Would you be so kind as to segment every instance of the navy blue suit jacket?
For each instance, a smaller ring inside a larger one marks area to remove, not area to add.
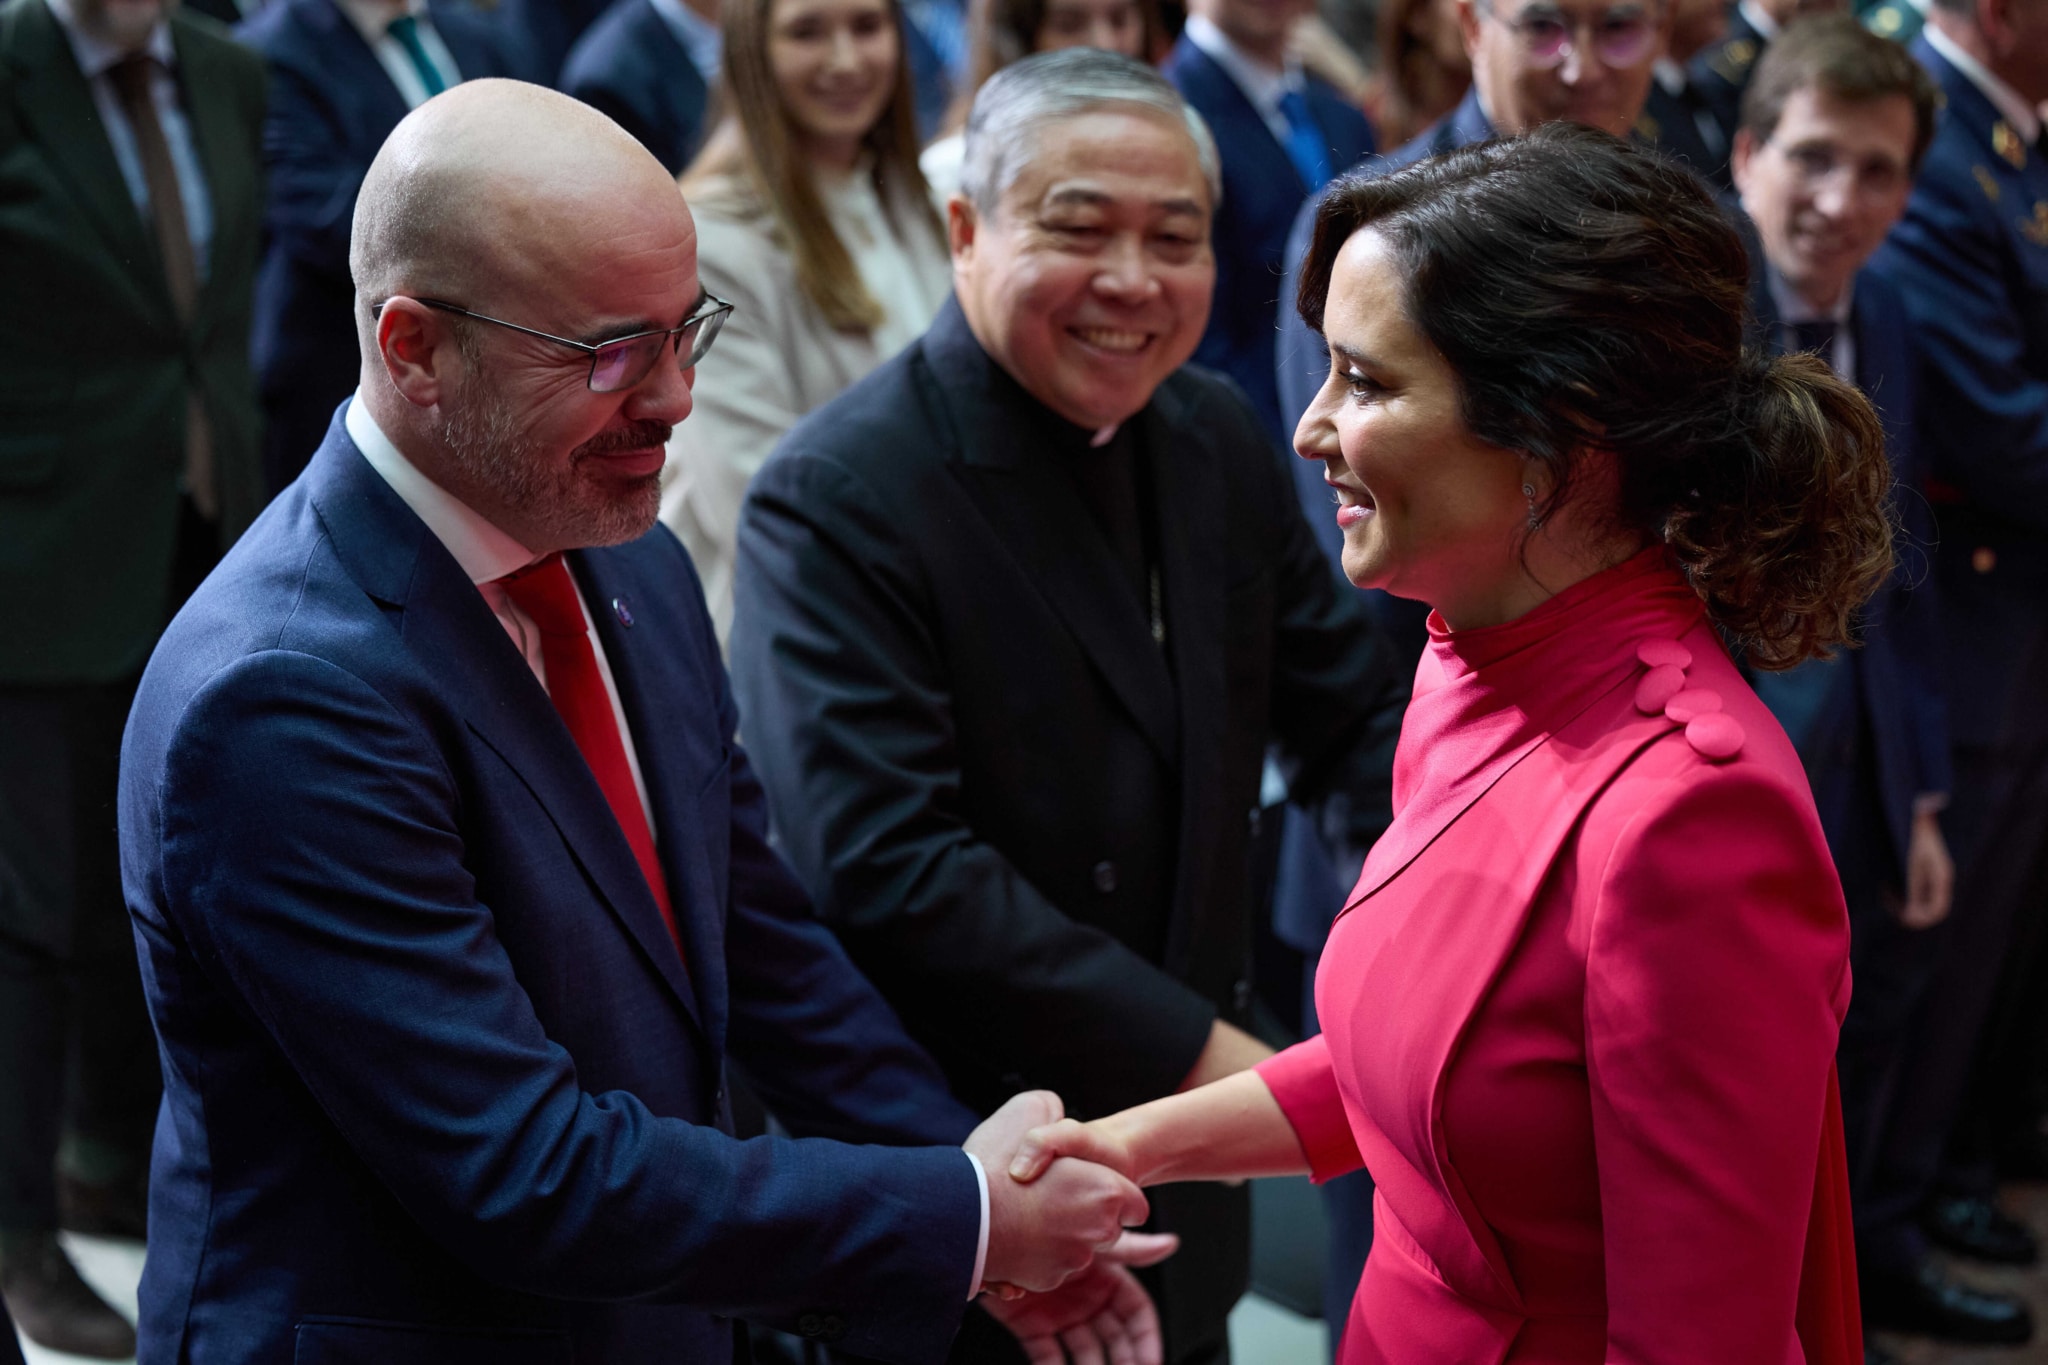
[[[667,532],[568,557],[596,620],[640,759],[683,949],[680,955],[594,778],[519,651],[447,550],[359,455],[338,418],[308,471],[267,510],[175,620],[144,675],[123,749],[122,865],[166,1081],[151,1180],[150,1253],[140,1290],[143,1362],[725,1362],[732,1354],[730,1317],[754,1318],[892,1361],[941,1360],[964,1310],[980,1221],[976,1177],[959,1149],[731,1136],[724,1063],[728,1048],[793,1132],[886,1142],[958,1143],[973,1121],[824,927],[768,842],[762,793],[734,738],[734,708],[688,556]]]
[[[1634,131],[1638,138],[1686,165],[1721,191],[1731,189],[1730,144],[1688,71],[1683,87],[1676,93],[1654,78]]]
[[[578,39],[562,69],[559,88],[608,115],[633,135],[672,172],[679,175],[704,141],[709,89],[670,26],[647,0],[620,0]]]
[[[273,491],[296,475],[322,441],[332,409],[355,389],[360,367],[347,250],[357,192],[378,149],[408,111],[405,101],[361,34],[332,0],[272,0],[235,32],[265,57],[271,76],[263,140],[268,192],[264,251],[256,283],[253,355],[266,422],[264,463]],[[520,75],[494,25],[458,0],[429,0],[430,20],[465,78]]]
[[[1729,11],[1727,36],[1694,57],[1687,67],[1690,86],[1722,132],[1724,145],[1732,148],[1735,133],[1740,126],[1740,102],[1756,65],[1770,42],[1737,7]]]
[[[2048,650],[2048,454],[2048,159],[1997,131],[2001,122],[1991,102],[1921,38],[1912,48],[1945,95],[1945,106],[1905,214],[1872,264],[1899,287],[1912,322],[1924,366],[1918,432],[1930,475],[1941,534],[1940,567],[1948,648],[1951,729],[1958,744],[1999,745],[2017,737],[2048,738],[2048,708],[2042,708],[2039,663]]]
[[[1861,615],[1861,646],[1784,672],[1755,674],[1750,680],[1793,739],[1818,791],[1833,777],[1853,782],[1865,744],[1870,747],[1879,800],[1892,841],[1892,871],[1898,886],[1903,880],[1913,797],[1922,793],[1946,793],[1951,783],[1946,714],[1939,669],[1944,650],[1932,560],[1934,525],[1923,490],[1925,472],[1917,443],[1918,357],[1908,316],[1894,286],[1868,268],[1855,281],[1852,320],[1856,382],[1883,419],[1903,535],[1895,544],[1897,568]],[[1842,830],[1829,829],[1830,843],[1841,849]],[[1782,340],[1775,325],[1770,328],[1774,349]]]
[[[1194,360],[1227,374],[1238,383],[1283,449],[1293,436],[1274,386],[1274,327],[1277,315],[1291,310],[1290,296],[1280,292],[1279,278],[1289,226],[1314,187],[1308,185],[1249,98],[1218,64],[1183,35],[1163,65],[1163,73],[1207,123],[1216,141],[1224,190],[1214,218],[1213,237],[1217,269],[1211,314]],[[1374,134],[1364,115],[1323,82],[1309,78],[1305,94],[1313,117],[1326,135],[1331,169],[1341,170],[1375,151]]]

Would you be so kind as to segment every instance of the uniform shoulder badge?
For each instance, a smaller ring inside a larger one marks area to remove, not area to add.
[[[1718,74],[1733,83],[1743,82],[1745,71],[1757,56],[1757,45],[1747,38],[1738,38],[1725,43],[1714,56],[1709,66]]]
[[[2001,198],[2001,187],[1993,174],[1985,165],[1979,164],[1972,167],[1973,176],[1990,201],[1996,204]]]
[[[1904,25],[1904,18],[1895,6],[1887,5],[1875,11],[1869,18],[1868,27],[1879,35],[1894,39]]]
[[[1993,125],[1992,138],[1994,150],[2016,169],[2024,169],[2027,159],[2026,147],[2014,129],[2002,119]]]
[[[1660,140],[1661,124],[1652,116],[1646,112],[1638,116],[1633,130],[1636,136],[1644,141],[1655,143]]]
[[[2022,236],[2035,246],[2048,248],[2048,202],[2035,201],[2032,218],[2017,220],[2016,225]]]

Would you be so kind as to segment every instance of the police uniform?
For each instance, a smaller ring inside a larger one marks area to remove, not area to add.
[[[1745,3],[1730,13],[1726,38],[1695,56],[1688,67],[1689,84],[1720,133],[1723,146],[1731,146],[1740,123],[1740,102],[1756,64],[1777,30],[1767,18]]]
[[[2002,968],[2026,959],[2048,912],[2048,166],[2031,109],[2009,90],[2004,108],[1966,72],[1952,43],[1930,27],[1912,45],[1944,96],[1944,110],[1906,214],[1872,262],[1904,296],[1923,358],[1918,432],[1941,538],[1935,563],[1947,640],[1943,653],[1955,763],[1954,801],[1943,823],[1959,869],[1954,910],[1930,939],[1930,976],[1896,1080],[1895,1118],[1876,1153],[1863,1220],[1891,1231],[1864,1255],[1892,1256],[1913,1239],[1912,1219],[1941,1182],[1944,1151],[1956,1134],[1974,1064],[1986,1052]]]

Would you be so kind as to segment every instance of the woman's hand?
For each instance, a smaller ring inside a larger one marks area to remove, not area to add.
[[[1027,1184],[1035,1180],[1059,1157],[1074,1157],[1106,1167],[1138,1183],[1133,1156],[1127,1145],[1102,1121],[1086,1124],[1063,1118],[1056,1122],[1031,1129],[1021,1139],[1008,1168],[1011,1179]]]

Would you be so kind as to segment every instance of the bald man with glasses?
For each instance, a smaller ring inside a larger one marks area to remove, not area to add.
[[[487,79],[433,98],[401,123],[366,174],[351,237],[360,379],[307,466],[173,623],[141,684],[123,758],[122,871],[166,1074],[139,1321],[140,1359],[226,1365],[286,1360],[394,1365],[640,1364],[733,1361],[737,1318],[906,1365],[943,1359],[971,1298],[994,1285],[1064,1293],[1023,1303],[1037,1331],[1125,1316],[1140,1360],[1158,1361],[1156,1315],[1125,1269],[1091,1259],[1148,1211],[1135,1187],[1096,1166],[1075,1165],[1048,1199],[999,1176],[1028,1122],[1058,1102],[1024,1095],[980,1125],[823,926],[774,851],[701,594],[682,546],[655,523],[666,438],[691,410],[694,371],[729,308],[700,288],[691,216],[661,164],[588,106],[533,86]],[[796,1138],[734,1138],[727,1057],[736,1059]]]

